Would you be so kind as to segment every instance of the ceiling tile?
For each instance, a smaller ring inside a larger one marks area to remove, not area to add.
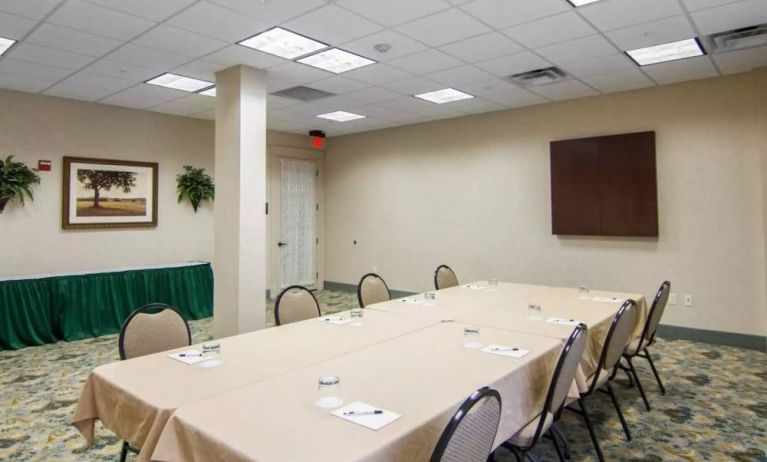
[[[151,111],[183,116],[188,116],[192,114],[200,112],[200,108],[198,106],[177,100],[175,100],[147,108]]]
[[[553,100],[563,100],[596,95],[599,93],[588,86],[577,80],[568,80],[568,81],[535,87],[533,91],[538,94]]]
[[[372,87],[350,93],[346,96],[352,97],[363,102],[372,103],[377,103],[384,101],[396,99],[401,97],[400,94],[378,87]]]
[[[390,62],[389,64],[416,74],[424,74],[464,64],[461,61],[435,49],[430,49],[425,51],[399,58]]]
[[[643,67],[643,71],[659,84],[663,85],[683,81],[714,77],[719,74],[708,56],[701,56],[670,62],[657,64]]]
[[[275,78],[271,76],[267,73],[266,80],[266,85],[267,93],[271,93],[280,91],[289,88],[293,87],[297,85],[295,82],[290,81],[286,81]]]
[[[313,106],[321,110],[319,113],[324,113],[344,110],[354,112],[352,109],[360,106],[362,103],[358,100],[348,96],[342,95],[333,96],[312,101]]]
[[[293,105],[299,104],[300,101],[295,100],[272,95],[267,95],[267,110],[271,111],[272,110],[287,107]]]
[[[78,70],[92,62],[95,58],[94,57],[36,45],[30,43],[22,42],[13,47],[8,56],[24,61],[49,65],[66,69],[74,70]]]
[[[231,45],[223,49],[204,57],[205,61],[231,66],[242,64],[261,69],[264,69],[288,62],[287,60],[239,45]]]
[[[703,34],[709,34],[750,26],[767,23],[767,1],[763,0],[745,0],[736,3],[728,4],[718,7],[699,11],[692,13],[692,18],[699,30]]]
[[[373,85],[379,85],[404,79],[413,76],[409,73],[394,67],[379,63],[371,66],[367,66],[345,73],[345,77],[364,82]]]
[[[284,24],[285,28],[331,45],[337,45],[372,33],[381,29],[382,27],[362,17],[334,5],[329,5],[303,15]]]
[[[723,53],[714,54],[713,58],[722,73],[726,74],[742,72],[746,72],[758,67],[767,66],[767,46],[757,47]]]
[[[471,63],[483,61],[524,50],[522,47],[499,32],[493,32],[491,33],[482,35],[441,46],[440,49],[466,62]]]
[[[0,72],[7,74],[16,75],[24,77],[28,77],[40,80],[52,80],[57,81],[71,74],[71,70],[55,67],[35,63],[31,63],[11,58],[5,58],[0,61]]]
[[[229,42],[237,42],[270,28],[270,23],[256,20],[250,17],[212,3],[203,1],[187,9],[169,20],[167,24],[199,34]]]
[[[215,110],[206,110],[199,113],[195,113],[190,115],[190,117],[207,120],[215,120]]]
[[[473,114],[486,113],[501,110],[506,110],[506,107],[497,103],[479,98],[473,98],[471,99],[463,100],[450,103],[452,108],[459,110],[466,113]]]
[[[0,12],[0,36],[6,38],[16,40],[21,38],[34,28],[37,22],[31,19]]]
[[[703,9],[710,8],[723,5],[729,3],[733,3],[740,0],[682,0],[686,8],[690,11],[695,11]]]
[[[686,16],[681,15],[659,20],[619,29],[606,33],[607,37],[617,46],[623,51],[632,50],[692,38],[697,36]]]
[[[215,82],[215,73],[228,67],[221,64],[202,61],[193,61],[193,62],[185,64],[172,70],[173,73],[185,76],[208,81]]]
[[[487,80],[467,83],[457,85],[457,89],[475,96],[495,95],[500,93],[520,91],[524,91],[508,80],[495,77]]]
[[[450,7],[450,5],[441,0],[388,0],[384,1],[378,0],[339,0],[337,4],[371,20],[389,26],[393,26],[432,14]]]
[[[487,24],[499,29],[504,28],[552,15],[558,13],[567,11],[571,8],[562,0],[476,0],[460,7]]]
[[[127,44],[107,56],[106,59],[112,61],[121,62],[148,69],[156,70],[155,75],[161,71],[166,71],[189,61],[189,58],[175,54],[131,44]]]
[[[59,4],[61,0],[2,0],[0,3],[0,11],[36,20],[44,18],[48,14]]]
[[[426,76],[433,80],[449,86],[453,86],[475,82],[486,81],[492,79],[494,76],[471,65],[465,65],[429,74]]]
[[[415,77],[383,85],[383,88],[397,92],[408,96],[446,88],[443,84],[421,77]]]
[[[184,56],[196,58],[210,53],[227,45],[225,42],[206,37],[166,25],[161,25],[133,41],[136,44],[159,50]]]
[[[600,30],[607,31],[677,15],[683,14],[677,0],[611,0],[609,1],[602,1],[587,5],[578,9],[581,14]]]
[[[294,62],[287,62],[283,64],[269,68],[267,72],[269,76],[283,81],[292,82],[296,84],[302,84],[319,80],[324,79],[332,75],[331,73],[309,66]]]
[[[368,84],[360,82],[340,76],[333,76],[328,78],[312,82],[311,87],[320,90],[336,94],[344,94],[349,93],[369,87]]]
[[[443,117],[457,117],[465,114],[450,107],[451,103],[441,105],[432,103],[413,97],[402,97],[395,100],[381,102],[380,105],[384,107],[396,110],[400,110],[432,118]]]
[[[640,71],[636,69],[627,69],[619,72],[585,78],[584,81],[591,86],[603,93],[610,93],[633,90],[653,86],[656,84]]]
[[[595,35],[543,47],[534,50],[548,60],[557,64],[563,64],[611,54],[617,51],[613,45],[612,45],[600,35]]]
[[[487,94],[483,96],[483,98],[501,105],[512,108],[522,107],[549,102],[549,100],[543,97],[515,87],[511,87],[505,91]]]
[[[46,20],[51,23],[90,33],[121,40],[128,40],[147,30],[156,24],[152,21],[78,0],[70,0],[65,3]]]
[[[54,84],[55,80],[50,80],[36,79],[25,76],[9,74],[0,72],[0,88],[11,90],[26,92],[37,93]]]
[[[174,101],[197,106],[201,111],[206,110],[215,109],[216,102],[216,98],[209,96],[192,93]]]
[[[449,9],[397,27],[398,31],[432,46],[437,46],[464,39],[474,36],[491,32],[490,28],[458,9]]]
[[[626,55],[615,53],[608,55],[602,56],[581,61],[566,64],[562,66],[563,70],[577,77],[586,77],[615,72],[628,69],[638,68]]]
[[[88,101],[93,102],[108,96],[111,92],[108,90],[65,83],[59,83],[45,91],[44,94],[51,96]]]
[[[114,49],[122,43],[116,40],[87,33],[82,32],[56,25],[45,23],[40,26],[26,38],[27,42],[52,48],[65,50],[92,56],[101,56]]]
[[[478,67],[498,76],[504,77],[522,72],[549,67],[551,64],[547,61],[533,53],[528,51],[523,52],[501,57],[486,61],[481,62],[474,64]]]
[[[503,32],[518,42],[530,48],[536,48],[556,43],[591,35],[597,33],[594,29],[576,13],[571,11],[541,19],[502,30]]]
[[[146,97],[151,98],[155,101],[155,104],[159,104],[163,102],[173,100],[188,95],[188,93],[183,91],[147,84],[141,84],[136,86],[135,86],[128,89],[123,92]]]
[[[158,102],[155,98],[128,92],[121,92],[103,99],[99,101],[100,103],[131,108],[142,109],[158,104]]]
[[[156,0],[85,0],[91,3],[106,7],[155,21],[162,21],[198,0],[164,0],[160,1]]]
[[[359,54],[374,60],[386,62],[406,55],[425,50],[427,47],[421,43],[411,39],[402,34],[392,30],[384,30],[369,36],[346,43],[340,46],[342,49]],[[385,53],[380,53],[373,48],[378,44],[387,44],[391,46],[391,49]]]
[[[102,59],[97,61],[82,70],[89,73],[115,78],[142,82],[158,75],[158,69],[148,69],[143,67],[130,64]]]
[[[288,20],[327,4],[324,0],[290,0],[268,1],[240,0],[209,0],[214,3],[247,14],[257,20],[277,24]]]
[[[128,80],[119,79],[83,72],[79,72],[62,81],[62,83],[85,87],[90,87],[107,91],[111,94],[120,91],[137,84],[139,82]]]

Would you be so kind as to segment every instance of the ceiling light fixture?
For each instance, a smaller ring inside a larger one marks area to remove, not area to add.
[[[336,111],[334,112],[317,115],[316,117],[339,122],[345,122],[360,119],[366,118],[366,116],[358,114],[348,112],[344,111]]]
[[[237,43],[240,45],[287,59],[294,59],[329,47],[328,45],[279,27],[275,27]]]
[[[314,54],[298,60],[297,62],[338,74],[376,63],[377,62],[367,58],[336,48],[331,49]]]
[[[190,92],[195,92],[212,87],[215,83],[187,77],[171,73],[166,73],[144,82],[145,84],[155,85],[178,90]]]
[[[200,91],[199,90],[198,94],[207,96],[216,97],[216,87],[213,87],[206,90]]]
[[[578,7],[586,5],[600,1],[601,0],[569,0],[567,1],[575,7]]]
[[[436,104],[443,104],[468,99],[475,98],[472,95],[450,88],[434,91],[416,95],[413,96]]]
[[[16,40],[7,39],[7,38],[0,37],[0,56],[1,56],[12,46],[16,43]]]
[[[643,66],[682,59],[704,55],[705,53],[700,43],[696,38],[692,38],[675,42],[668,43],[655,46],[626,51],[626,54],[639,65]]]

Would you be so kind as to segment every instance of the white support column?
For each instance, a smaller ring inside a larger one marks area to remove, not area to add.
[[[265,212],[267,180],[266,167],[266,88],[264,71],[246,66],[236,66],[216,73],[215,179],[216,177],[214,266],[214,330],[217,338],[265,328],[267,265],[266,245],[267,219]]]

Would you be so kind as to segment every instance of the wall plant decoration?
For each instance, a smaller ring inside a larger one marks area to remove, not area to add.
[[[158,220],[158,163],[70,157],[64,157],[63,168],[63,185],[62,228],[69,229],[156,227]]]
[[[208,200],[214,200],[215,192],[215,188],[213,180],[211,176],[206,174],[203,168],[195,168],[185,164],[183,174],[177,175],[177,184],[178,200],[179,204],[186,197],[191,203],[195,213],[196,213],[201,202]]]
[[[9,156],[4,160],[0,158],[0,214],[4,211],[6,205],[11,201],[18,200],[22,206],[24,205],[25,197],[33,201],[32,185],[40,183],[40,178],[34,170],[29,168],[23,163],[13,161],[13,156]]]

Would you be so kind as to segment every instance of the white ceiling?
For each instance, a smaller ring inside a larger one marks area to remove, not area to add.
[[[232,65],[244,64],[268,70],[268,91],[273,92],[301,84],[339,95],[309,103],[269,96],[268,126],[272,129],[300,133],[320,128],[332,136],[600,94],[746,71],[767,64],[767,46],[638,68],[623,51],[767,22],[767,0],[605,0],[575,9],[565,0],[0,0],[0,36],[20,41],[0,59],[0,88],[50,95],[213,120],[214,98],[147,85],[141,82],[167,71],[214,82],[214,73]],[[239,46],[236,42],[277,25],[378,61],[375,65],[337,75]],[[556,65],[573,75],[571,80],[530,90],[516,86],[503,78],[510,74]],[[438,106],[410,96],[450,86],[477,96],[473,99]],[[316,114],[341,110],[365,114],[368,118],[342,123],[317,119]],[[381,55],[372,48],[378,42],[393,45],[389,52]]]

